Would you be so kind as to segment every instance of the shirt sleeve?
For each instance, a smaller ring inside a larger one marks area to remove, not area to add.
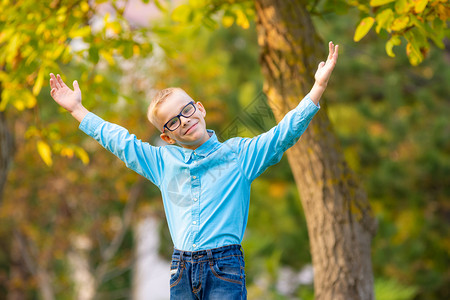
[[[320,108],[320,105],[315,105],[308,95],[299,103],[298,106],[286,114],[282,120],[278,124],[268,131],[253,138],[244,138],[239,141],[239,154],[244,174],[250,182],[256,178],[270,166],[277,163],[281,160],[283,153],[297,142],[300,137],[304,132],[314,116]]]
[[[107,122],[92,113],[88,113],[83,119],[79,127],[81,130],[99,142],[105,148],[111,152],[124,162],[126,166],[141,175],[145,177],[158,186],[160,185],[161,176],[163,167],[163,161],[161,153],[162,149],[151,145],[136,138],[135,134],[130,134],[126,129],[118,125]]]

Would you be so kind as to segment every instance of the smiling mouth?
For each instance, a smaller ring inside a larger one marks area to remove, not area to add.
[[[196,123],[190,127],[185,133],[185,135],[189,133],[198,123]]]

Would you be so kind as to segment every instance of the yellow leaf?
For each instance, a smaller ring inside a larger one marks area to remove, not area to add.
[[[83,164],[87,165],[89,162],[89,157],[87,153],[84,149],[80,147],[76,147],[75,150],[75,151],[77,155],[81,160]]]
[[[24,93],[23,101],[25,105],[26,108],[32,108],[36,106],[37,102],[37,100],[35,96],[29,92],[28,91]]]
[[[395,55],[393,51],[393,47],[396,45],[400,45],[401,43],[401,41],[399,37],[397,36],[392,36],[388,42],[387,42],[385,47],[387,54],[391,57],[395,57]]]
[[[363,19],[362,19],[355,31],[354,40],[356,42],[360,41],[369,31],[373,25],[375,20],[373,17],[367,17]]]
[[[110,66],[114,66],[115,65],[115,61],[113,56],[109,51],[101,49],[100,51],[100,55],[107,61]]]
[[[43,84],[44,78],[44,69],[42,66],[39,71],[32,91],[33,95],[38,95],[41,90]]]
[[[10,90],[5,88],[1,93],[1,100],[3,101],[0,101],[0,111],[4,111],[5,110],[8,103],[11,99],[10,94]]]
[[[137,45],[133,45],[133,54],[138,56],[139,54],[140,56],[141,50],[140,52],[140,47]]]
[[[74,38],[82,38],[88,36],[91,32],[91,27],[89,26],[83,26],[85,27],[78,28],[69,32],[69,37],[73,39]],[[107,25],[110,24],[109,22]]]
[[[201,0],[189,0],[189,4],[194,8],[201,8],[205,6],[205,1]]]
[[[189,16],[191,13],[191,8],[186,4],[182,4],[174,9],[172,13],[172,19],[177,22],[185,22],[188,20]]]
[[[53,161],[52,160],[52,153],[49,145],[45,142],[41,140],[40,139],[37,143],[37,149],[39,154],[47,166],[52,166]]]
[[[419,14],[419,13],[423,12],[426,7],[428,3],[428,0],[419,0],[415,2],[415,4],[414,9],[415,13]]]
[[[397,13],[398,14],[403,14],[407,12],[408,12],[409,8],[411,4],[406,0],[397,0],[395,4],[395,10]]]
[[[63,148],[61,151],[61,155],[69,158],[72,158],[74,154],[74,150],[70,148]]]
[[[396,0],[371,0],[370,2],[370,6],[374,7],[379,6],[395,1]]]
[[[236,24],[245,29],[248,29],[249,27],[249,22],[246,16],[241,10],[237,10],[236,13],[237,17],[236,22]]]
[[[222,19],[222,23],[224,27],[228,28],[232,26],[234,22],[234,17],[230,16],[226,16],[225,14]]]
[[[394,20],[392,24],[391,29],[395,31],[399,31],[407,27],[410,20],[409,16],[403,16]]]
[[[82,11],[85,13],[90,10],[88,9],[90,8],[88,2],[86,1],[87,2],[82,2],[80,5]]]
[[[389,7],[378,14],[377,13],[376,20],[377,21],[376,32],[379,33],[381,29],[381,28],[385,28],[389,33],[390,29],[390,26],[394,18],[394,13]]]

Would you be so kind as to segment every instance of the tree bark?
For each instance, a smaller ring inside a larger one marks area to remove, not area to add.
[[[365,192],[361,184],[344,159],[340,145],[328,117],[326,103],[321,99],[321,108],[298,143],[286,152],[299,191],[307,222],[314,273],[315,298],[327,300],[334,299],[374,299],[371,257],[371,242],[376,231],[377,225]],[[256,0],[258,42],[261,48],[260,63],[265,80],[264,89],[276,119],[280,121],[285,114],[296,106],[301,98],[308,93],[313,84],[315,70],[320,60],[326,59],[326,44],[322,42],[316,33],[306,6],[306,1],[266,0]]]
[[[6,118],[4,112],[0,111],[0,204],[1,206],[3,191],[6,181],[10,163],[12,162],[13,156],[13,141],[12,136],[8,128]],[[1,87],[0,89],[0,95],[1,93]],[[0,100],[1,103],[1,97]]]

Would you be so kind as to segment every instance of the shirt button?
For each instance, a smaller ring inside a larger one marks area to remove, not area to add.
[[[193,246],[195,249],[197,245],[195,244],[193,244]]]
[[[195,198],[192,200],[196,201],[199,199]]]
[[[196,225],[198,223],[195,221],[193,221],[193,224]]]
[[[191,177],[194,179],[196,179],[196,176]]]

